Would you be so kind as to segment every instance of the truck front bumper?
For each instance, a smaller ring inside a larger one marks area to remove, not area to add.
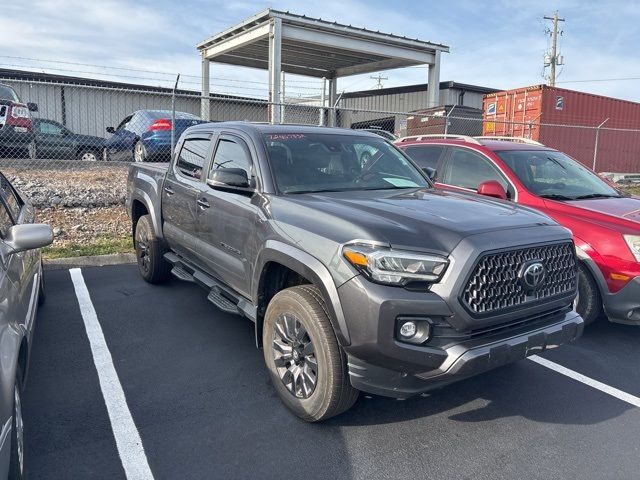
[[[615,293],[605,293],[603,296],[603,306],[606,314],[611,322],[632,325],[640,325],[640,275],[628,282],[622,289]]]
[[[512,363],[530,356],[575,340],[582,334],[584,322],[577,313],[571,311],[562,315],[562,319],[556,323],[534,330],[528,330],[519,334],[512,333],[502,338],[485,338],[454,345],[442,350],[445,360],[439,368],[414,374],[395,371],[371,364],[349,355],[348,362],[351,384],[357,389],[374,394],[399,398],[405,398],[418,394]]]
[[[403,398],[424,392],[516,361],[575,340],[582,334],[584,321],[570,306],[571,299],[551,302],[540,311],[526,315],[515,311],[508,320],[497,324],[479,324],[468,330],[458,331],[447,322],[456,314],[441,297],[430,291],[410,291],[406,289],[374,284],[358,275],[341,286],[338,291],[345,316],[349,321],[350,344],[345,346],[351,383],[356,389],[375,394]],[[430,322],[432,334],[423,344],[411,344],[397,339],[397,324],[407,318]]]

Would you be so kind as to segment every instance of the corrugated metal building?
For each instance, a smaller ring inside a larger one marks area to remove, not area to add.
[[[343,93],[339,105],[344,111],[340,114],[342,126],[349,127],[364,128],[370,125],[384,125],[384,129],[404,135],[406,134],[407,115],[386,115],[374,112],[389,112],[398,113],[422,111],[429,108],[427,100],[427,83],[407,86]],[[500,91],[496,89],[460,83],[452,81],[440,82],[439,99],[439,106],[461,106],[473,108],[481,112],[484,95]]]
[[[136,110],[147,109],[170,110],[172,105],[172,89],[140,85],[34,72],[0,69],[0,83],[12,86],[24,102],[34,102],[38,104],[38,111],[35,116],[58,121],[76,133],[101,136],[107,136],[106,127],[117,126],[122,119]],[[227,120],[267,121],[267,102],[260,99],[213,94],[210,104],[211,118],[219,121]],[[176,97],[176,110],[200,115],[200,92],[178,89]],[[316,109],[301,106],[288,108],[286,121],[295,122],[301,118],[308,119],[319,118]]]

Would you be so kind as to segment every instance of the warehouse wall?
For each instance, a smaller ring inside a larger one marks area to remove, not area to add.
[[[122,119],[136,110],[145,109],[172,110],[171,94],[166,92],[110,88],[94,86],[68,85],[5,79],[0,78],[0,82],[12,86],[24,102],[34,102],[38,104],[38,112],[33,113],[36,117],[50,119],[63,123],[71,130],[77,133],[107,137],[106,127],[118,125]],[[264,101],[259,100],[251,101],[212,98],[210,104],[211,120],[229,120],[267,121],[267,107]],[[200,98],[198,93],[176,95],[176,110],[200,115]],[[303,114],[301,107],[290,111],[286,116],[294,119]],[[311,114],[305,111],[304,115]]]

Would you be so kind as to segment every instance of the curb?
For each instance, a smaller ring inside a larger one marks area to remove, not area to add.
[[[96,267],[136,263],[136,255],[133,253],[121,253],[117,254],[113,254],[62,258],[52,259],[44,259],[44,270],[56,270],[67,269],[77,267]]]

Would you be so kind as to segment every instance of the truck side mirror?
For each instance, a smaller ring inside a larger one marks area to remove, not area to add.
[[[27,105],[29,111],[34,112],[38,111],[38,107],[37,103],[28,102]]]
[[[507,200],[507,194],[505,190],[502,185],[498,182],[494,180],[489,180],[479,184],[477,188],[477,193],[483,195],[503,200]]]
[[[431,167],[423,167],[422,169],[426,174],[431,181],[435,181],[435,180],[437,176],[437,170]]]
[[[111,126],[107,127],[106,126],[106,131],[107,133],[111,133],[111,134],[115,133],[115,128]]]
[[[243,168],[220,168],[219,169],[213,170],[207,180],[208,185],[213,188],[231,188],[246,189],[250,188],[250,184],[248,174]]]

